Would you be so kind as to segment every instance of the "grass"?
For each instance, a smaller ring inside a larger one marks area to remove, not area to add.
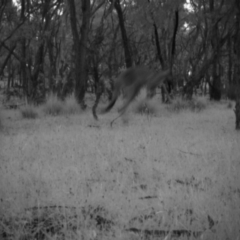
[[[28,104],[26,105],[22,107],[21,106],[20,112],[23,118],[28,119],[35,119],[37,118],[39,114],[37,108],[33,105]]]
[[[77,102],[75,97],[73,96],[75,95],[70,95],[72,96],[67,97],[64,103],[64,110],[63,110],[65,114],[70,115],[78,113],[81,111],[79,104]]]
[[[71,115],[82,112],[74,96],[69,96],[65,101],[61,101],[56,95],[50,94],[44,104],[39,107],[41,108],[29,104],[24,106],[20,108],[20,111],[22,118],[27,119],[34,119],[38,117],[41,113],[42,110],[44,114],[53,116],[64,115]]]
[[[128,126],[122,126],[121,121],[117,121],[111,129],[108,122],[118,113],[113,111],[101,118],[96,128],[92,126],[94,121],[89,111],[80,117],[73,115],[68,118],[45,118],[38,122],[37,129],[34,122],[19,122],[12,135],[11,125],[15,126],[16,120],[9,121],[9,134],[1,138],[0,194],[1,198],[0,213],[0,233],[9,234],[5,239],[86,239],[170,239],[170,234],[176,235],[180,233],[199,235],[201,239],[236,239],[240,236],[239,227],[240,218],[239,171],[240,152],[239,151],[240,137],[234,129],[234,117],[231,110],[220,104],[209,105],[205,110],[193,115],[191,111],[184,111],[180,114],[171,113],[160,117],[153,117],[151,121],[138,114],[131,114]],[[189,239],[188,236],[181,235],[179,239]]]
[[[195,112],[199,112],[207,108],[207,102],[206,98],[200,97],[194,98],[191,100],[186,100],[179,97],[175,99],[174,99],[172,103],[169,105],[169,109],[176,112],[179,112],[183,110],[189,110]]]
[[[55,116],[59,115],[63,113],[64,105],[63,107],[63,102],[60,100],[59,100],[57,96],[53,94],[50,94],[47,99],[45,104],[42,107],[43,110],[45,114]]]
[[[75,207],[57,206],[52,207],[44,207],[28,208],[26,211],[28,215],[27,219],[25,215],[20,215],[13,217],[10,219],[4,216],[0,220],[1,225],[4,230],[5,239],[63,239],[70,240],[87,239],[92,239],[92,237],[96,236],[96,230],[92,229],[94,226],[94,222],[96,218],[97,220],[100,214],[102,218],[108,219],[108,217],[104,208],[94,208],[90,206],[80,209],[76,209]],[[113,222],[109,220],[99,224],[102,232],[107,230],[109,231]]]
[[[82,112],[81,111],[81,110],[74,96],[75,95],[72,95],[66,98],[65,101],[60,100],[56,95],[52,94],[50,94],[47,99],[46,103],[42,105],[42,108],[43,112],[47,115],[55,116],[62,115],[70,115],[78,113]]]
[[[158,110],[156,106],[156,103],[154,103],[151,101],[147,101],[141,100],[143,101],[138,101],[134,106],[134,111],[135,113],[143,115],[143,114],[150,115],[156,115],[156,114]]]

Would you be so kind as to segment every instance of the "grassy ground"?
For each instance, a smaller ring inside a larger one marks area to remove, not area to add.
[[[103,229],[98,227],[97,216],[111,225],[111,231],[105,229],[104,239],[144,239],[148,237],[162,239],[183,239],[189,238],[214,239],[240,239],[240,149],[240,134],[235,130],[234,113],[225,103],[216,104],[208,103],[206,109],[200,112],[184,110],[178,112],[169,110],[166,106],[159,106],[155,116],[151,116],[129,113],[127,121],[118,120],[110,128],[110,121],[117,116],[116,109],[107,115],[101,116],[99,122],[94,121],[90,112],[71,115],[50,116],[46,117],[40,115],[33,119],[23,119],[20,113],[15,110],[2,111],[1,117],[2,127],[0,138],[0,213],[5,217],[1,219],[4,233],[13,229],[6,222],[9,217],[22,216],[32,220],[35,209],[39,213],[45,210],[52,213],[47,206],[61,213],[67,223],[72,222],[66,216],[66,209],[82,209],[77,218],[81,224],[76,226],[74,236],[61,238],[46,231],[50,239],[101,239]],[[27,234],[21,231],[15,226],[14,230],[18,235]],[[111,237],[106,232],[111,232]],[[89,216],[79,217],[85,214]]]

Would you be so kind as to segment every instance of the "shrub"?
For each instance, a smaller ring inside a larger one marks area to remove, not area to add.
[[[230,109],[234,106],[233,105],[231,101],[230,100],[227,104],[227,108]]]
[[[201,111],[205,109],[207,104],[206,101],[206,99],[202,97],[198,97],[198,98],[193,99],[187,102],[189,102],[189,108],[193,111],[197,111],[197,112]]]
[[[54,116],[58,115],[62,113],[64,108],[63,103],[61,100],[59,100],[57,96],[53,94],[50,94],[47,99],[45,104],[43,105],[43,109],[44,113],[48,115],[52,115]]]
[[[227,90],[227,97],[231,100],[236,100],[240,94],[240,86],[235,84],[234,85],[230,85]]]
[[[189,109],[189,110],[198,112],[201,111],[206,108],[207,102],[206,104],[206,99],[202,97],[194,98],[190,100],[186,100],[179,97],[173,100],[171,106],[170,104],[170,109],[177,112],[182,111],[180,110],[185,110]]]
[[[171,110],[176,111],[177,111],[177,112],[182,110],[187,109],[187,100],[182,99],[181,97],[178,97],[173,100],[171,105],[169,105]]]
[[[35,107],[31,104],[28,104],[24,106],[20,109],[20,112],[23,118],[30,119],[34,119],[38,117],[38,113]]]
[[[76,100],[77,99],[73,96],[75,95],[70,95],[72,96],[67,97],[65,101],[64,108],[64,113],[69,114],[75,114],[80,111],[80,107]]]
[[[157,110],[156,106],[151,102],[147,101],[149,102],[143,101],[141,101],[137,103],[134,107],[134,112],[139,114],[143,114],[152,115],[156,114]]]

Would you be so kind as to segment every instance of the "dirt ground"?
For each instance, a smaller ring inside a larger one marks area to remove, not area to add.
[[[187,111],[178,113],[170,111],[163,105],[156,117],[129,113],[127,124],[120,119],[110,128],[110,121],[117,115],[116,111],[100,117],[100,121],[94,121],[90,112],[71,116],[41,117],[34,120],[22,119],[18,110],[1,110],[2,127],[0,135],[0,213],[14,213],[37,206],[67,206],[80,207],[85,205],[102,206],[111,214],[111,220],[117,223],[121,228],[128,229],[132,234],[140,229],[156,229],[167,230],[184,229],[204,233],[203,239],[240,239],[240,132],[235,131],[235,118],[233,109],[229,109],[225,103],[209,103],[207,108],[199,113]]]

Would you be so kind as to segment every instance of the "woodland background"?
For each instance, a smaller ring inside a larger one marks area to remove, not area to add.
[[[86,107],[85,100],[86,92],[96,93],[95,110],[102,94],[105,94],[110,100],[114,80],[121,70],[137,65],[147,65],[154,70],[159,69],[170,69],[174,90],[190,98],[198,88],[205,94],[209,91],[210,99],[219,100],[224,96],[235,100],[239,91],[240,75],[240,2],[236,0],[156,0],[122,0],[84,0],[80,1],[68,0],[1,0],[0,8],[0,81],[8,100],[13,95],[19,95],[31,103],[43,103],[48,92],[52,92],[57,94],[62,99],[73,92],[82,109]]]
[[[240,0],[234,0],[77,0],[0,0],[0,239],[79,240],[115,239],[120,240],[131,239],[239,239],[240,205],[240,162],[240,134],[235,130],[240,128]],[[137,99],[131,106],[130,112],[110,126],[110,119],[116,120],[117,108],[122,104],[121,100],[116,103],[117,107],[97,121],[92,117],[111,97],[115,79],[124,69],[137,65],[146,65],[154,71],[170,69],[170,78],[173,88],[171,93],[172,97],[170,104],[160,104],[159,95],[144,105]],[[232,107],[235,106],[236,121]]]

